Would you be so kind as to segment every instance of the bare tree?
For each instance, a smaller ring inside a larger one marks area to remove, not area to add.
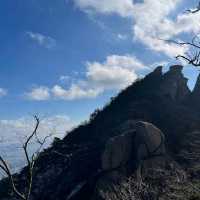
[[[190,49],[183,55],[177,55],[176,58],[178,59],[182,59],[186,61],[187,63],[192,65],[196,67],[200,67],[200,37],[198,35],[194,37],[193,38],[191,42],[181,42],[173,40],[164,40],[169,43],[173,43],[181,46],[186,46]]]
[[[21,192],[16,186],[16,184],[10,168],[6,160],[0,155],[0,168],[8,177],[13,192],[16,197],[22,200],[29,200],[30,198],[31,193],[33,184],[33,175],[35,164],[39,157],[39,156],[44,144],[46,143],[46,141],[51,135],[46,136],[43,140],[40,140],[38,136],[37,135],[38,127],[39,129],[40,119],[36,116],[34,116],[35,122],[35,127],[33,131],[27,138],[23,145],[23,150],[27,164],[27,173],[26,177],[27,183],[26,189],[24,189],[24,192]],[[34,137],[39,145],[38,149],[30,156],[28,150],[29,144],[33,141]]]
[[[182,46],[187,46],[189,50],[183,55],[177,55],[176,58],[178,59],[182,59],[186,61],[187,63],[192,65],[196,67],[200,67],[200,35],[197,35],[192,38],[191,42],[183,42],[172,40],[164,40],[170,43],[173,43]],[[200,1],[195,9],[188,9],[186,12],[193,14],[200,12]]]

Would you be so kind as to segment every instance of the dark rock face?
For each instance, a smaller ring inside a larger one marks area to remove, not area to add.
[[[158,67],[143,79],[136,82],[120,93],[117,97],[112,100],[108,106],[107,106],[92,119],[91,123],[82,126],[68,134],[64,140],[69,143],[75,143],[93,141],[106,140],[117,133],[112,131],[121,123],[128,120],[140,120],[150,122],[154,124],[164,132],[168,132],[171,128],[174,135],[173,129],[176,133],[175,135],[181,134],[182,130],[182,119],[177,123],[178,115],[180,115],[187,110],[188,114],[186,115],[182,115],[183,120],[189,122],[188,118],[193,119],[194,115],[189,108],[182,104],[190,93],[190,92],[187,86],[187,79],[183,75],[181,71],[183,66],[172,66],[167,74],[162,74],[162,67]],[[177,126],[178,131],[173,128],[175,124],[179,126]],[[171,115],[175,111],[177,115]],[[166,116],[169,120],[165,121]],[[185,126],[190,127],[190,124]]]
[[[193,92],[190,92],[187,86],[187,80],[182,73],[182,66],[177,65],[171,67],[167,73],[162,74],[162,67],[157,68],[143,79],[136,82],[123,91],[101,110],[92,115],[91,119],[88,123],[81,125],[73,130],[62,140],[55,143],[41,154],[36,166],[32,195],[32,199],[37,200],[81,200],[86,199],[99,200],[116,199],[114,193],[113,196],[97,195],[101,191],[113,193],[114,189],[109,190],[102,186],[108,186],[117,183],[119,192],[123,193],[123,187],[119,186],[130,177],[132,182],[136,181],[135,174],[139,166],[143,165],[142,171],[146,174],[150,183],[158,187],[156,194],[167,188],[162,199],[167,199],[171,189],[164,185],[165,181],[155,184],[160,179],[155,177],[148,178],[150,168],[154,170],[152,176],[159,171],[165,176],[166,181],[174,183],[174,188],[179,187],[181,199],[184,199],[184,187],[188,186],[188,191],[191,191],[190,185],[200,180],[199,164],[200,140],[200,76]],[[9,196],[10,190],[7,180],[5,178],[0,184],[0,199],[11,200],[16,200]],[[16,175],[16,179],[19,189],[24,190],[25,186],[23,179],[26,173],[26,167],[20,174]],[[185,174],[189,177],[189,184],[184,183],[180,186],[182,178],[176,179],[177,174]],[[133,188],[130,192],[139,191]],[[184,168],[190,168],[186,172]],[[115,183],[112,181],[115,176]],[[159,166],[160,170],[155,170]],[[138,200],[143,199],[138,197]]]
[[[162,68],[164,67],[161,66],[159,66],[155,68],[154,71],[147,75],[146,78],[153,79],[151,80],[156,79],[159,77],[162,77],[163,73],[162,75]]]
[[[174,65],[176,66],[171,66],[169,72],[166,73],[163,77],[163,82],[162,80],[160,91],[163,95],[168,96],[172,99],[178,101],[180,101],[184,99],[190,94],[190,90],[188,89],[187,82],[188,80],[183,76],[182,71],[183,67],[178,65]]]
[[[149,157],[164,156],[165,154],[165,137],[161,130],[160,130],[152,124],[147,122],[142,122],[140,121],[136,123],[136,136],[134,141],[135,143],[134,145],[137,150],[139,159],[145,160],[146,159],[151,158]]]
[[[200,111],[200,75],[199,75],[196,82],[194,89],[192,93],[187,100],[188,105],[193,109],[196,110]]]
[[[193,95],[197,97],[198,99],[200,96],[200,74],[197,79],[197,81],[195,87],[193,91]]]
[[[109,170],[116,169],[123,165],[126,165],[129,160],[134,159],[133,152],[133,143],[134,133],[128,133],[130,134],[119,135],[121,136],[116,136],[110,139],[109,140],[106,144],[105,147],[105,149],[102,155],[102,169],[105,170]]]

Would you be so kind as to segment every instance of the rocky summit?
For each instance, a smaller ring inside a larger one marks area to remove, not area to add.
[[[187,79],[183,76],[182,71],[183,67],[179,65],[170,66],[170,70],[163,75],[161,66],[157,67],[152,73],[148,74],[145,78],[138,80],[122,91],[115,97],[101,110],[97,109],[91,116],[89,120],[68,133],[63,140],[55,139],[51,146],[42,152],[38,160],[34,171],[33,188],[30,199],[33,200],[156,200],[160,199],[165,200],[196,200],[200,199],[200,88],[200,76],[198,79],[194,90],[190,91],[187,85]],[[0,200],[18,200],[13,194],[8,179],[3,179],[0,183]],[[17,187],[21,191],[26,190],[26,178],[27,168],[25,167],[19,174],[15,174],[14,177]]]

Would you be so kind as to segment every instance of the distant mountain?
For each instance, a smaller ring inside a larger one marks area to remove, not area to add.
[[[89,200],[142,199],[188,199],[200,199],[200,190],[199,186],[200,174],[200,78],[198,78],[195,88],[192,92],[188,89],[187,80],[182,73],[183,67],[179,65],[172,66],[167,73],[163,74],[161,65],[143,79],[138,80],[115,97],[101,110],[97,110],[91,115],[90,120],[71,131],[63,140],[55,140],[51,147],[41,153],[40,157],[36,165],[32,195],[31,199],[38,200]],[[0,182],[0,199],[6,200],[17,199],[10,196],[10,188],[8,184],[8,180],[5,179]],[[26,172],[26,168],[24,168],[21,173],[14,175],[20,190],[26,188],[24,179]]]

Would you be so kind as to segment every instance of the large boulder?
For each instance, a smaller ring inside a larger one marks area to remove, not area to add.
[[[133,151],[132,153],[133,145],[133,140],[134,134],[130,133],[126,134],[125,134],[111,138],[106,144],[105,147],[105,149],[102,155],[102,169],[105,170],[109,170],[116,169],[121,166],[126,164],[132,157]]]
[[[137,155],[140,160],[144,160],[152,158],[152,157],[161,156],[165,154],[165,137],[161,130],[156,127],[152,124],[147,122],[137,122],[135,125],[136,134],[134,142],[135,150],[137,151]]]
[[[145,178],[149,173],[149,169],[160,171],[156,169],[166,169],[162,168],[165,163],[165,139],[164,135],[161,130],[154,126],[153,124],[141,121],[133,121],[131,120],[124,123],[116,129],[120,135],[112,138],[106,143],[104,151],[102,155],[102,167],[104,171],[104,175],[99,178],[96,184],[94,196],[92,199],[98,200],[119,199],[129,199],[126,193],[124,193],[128,190],[120,186],[126,186],[122,184],[126,184],[129,189],[128,191],[130,192],[130,183],[125,183],[125,180],[129,180],[132,175],[132,181],[131,185],[135,185],[135,189],[137,192],[137,184],[141,183],[143,177]],[[130,170],[132,166],[132,170],[130,174],[126,169]],[[130,193],[130,199],[135,198]]]
[[[135,166],[138,166],[141,161],[159,157],[162,157],[165,153],[165,138],[163,133],[156,127],[150,123],[139,121],[128,121],[117,128],[122,134],[118,136],[112,138],[106,143],[104,151],[102,155],[102,170],[113,170],[125,165],[128,163],[134,163]]]

